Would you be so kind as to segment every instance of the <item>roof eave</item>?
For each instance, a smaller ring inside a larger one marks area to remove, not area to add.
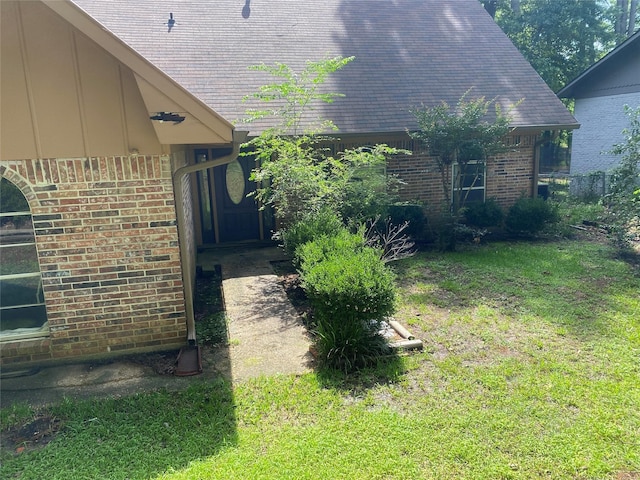
[[[640,30],[632,35],[602,58],[585,70],[568,84],[555,94],[560,98],[573,98],[573,90],[582,82],[584,78],[589,76],[593,71],[601,68],[603,64],[605,64],[631,44],[640,39]]]

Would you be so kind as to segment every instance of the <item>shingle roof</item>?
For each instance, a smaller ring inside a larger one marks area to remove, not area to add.
[[[476,0],[93,0],[72,0],[79,6],[163,71],[231,122],[243,117],[248,105],[241,98],[273,80],[267,75],[247,69],[253,64],[282,62],[298,70],[308,61],[336,55],[355,56],[355,60],[330,78],[324,89],[346,95],[332,104],[319,106],[315,112],[334,121],[343,133],[397,132],[416,127],[410,108],[422,105],[433,106],[445,101],[452,106],[471,87],[471,97],[495,98],[505,108],[523,99],[512,114],[513,126],[577,127],[576,121]],[[171,12],[176,24],[170,29],[167,24]],[[266,125],[258,124],[251,127],[253,134]]]

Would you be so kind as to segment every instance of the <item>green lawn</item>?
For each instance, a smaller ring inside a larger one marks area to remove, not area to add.
[[[225,382],[203,384],[179,393],[160,392],[123,399],[64,403],[45,412],[61,420],[63,429],[48,446],[19,454],[3,451],[0,478],[41,479],[417,479],[640,479],[640,279],[638,269],[615,258],[609,247],[592,242],[566,241],[555,243],[510,243],[485,245],[450,254],[424,253],[397,266],[402,293],[397,318],[425,341],[425,350],[351,377],[325,374],[260,379],[235,386]],[[35,414],[24,406],[2,409],[2,428],[25,422]]]

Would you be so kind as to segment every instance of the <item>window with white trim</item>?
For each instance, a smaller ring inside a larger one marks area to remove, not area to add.
[[[471,203],[485,202],[486,180],[486,166],[484,162],[476,161],[471,161],[462,165],[464,171],[461,171],[461,165],[457,164],[453,164],[452,179],[452,185],[453,199],[457,198],[458,193],[460,193],[460,204],[463,205]]]
[[[0,181],[0,341],[14,340],[44,336],[48,334],[46,311],[31,213],[27,200],[17,187],[3,177]]]

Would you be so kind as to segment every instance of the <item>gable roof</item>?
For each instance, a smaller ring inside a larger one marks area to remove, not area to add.
[[[579,75],[558,92],[558,96],[562,98],[575,98],[583,96],[597,96],[640,91],[640,29],[610,52]],[[621,78],[621,72],[626,71],[625,78]],[[596,82],[602,85],[591,85]]]
[[[187,118],[179,124],[157,122],[152,122],[161,143],[172,144],[203,142],[226,144],[232,142],[233,126],[224,118],[174,80],[112,33],[105,29],[94,19],[69,0],[42,0],[44,4],[54,11],[85,35],[97,43],[122,63],[131,69],[150,114],[165,111],[179,112]]]
[[[497,100],[504,109],[522,100],[512,113],[513,127],[577,128],[577,122],[476,0],[244,0],[196,0],[180,2],[169,0],[72,0],[94,18],[155,65],[217,112],[232,121],[242,118],[247,108],[257,106],[241,102],[244,96],[273,81],[268,75],[247,69],[252,65],[282,62],[299,71],[307,61],[336,56],[356,56],[354,61],[330,77],[323,89],[344,94],[331,104],[318,106],[314,114],[333,120],[343,133],[375,133],[403,131],[417,127],[410,108],[439,105],[443,100],[452,105],[471,87],[470,98],[481,96]],[[250,125],[253,134],[268,126],[267,121]],[[176,23],[170,28],[167,23],[171,12]]]

